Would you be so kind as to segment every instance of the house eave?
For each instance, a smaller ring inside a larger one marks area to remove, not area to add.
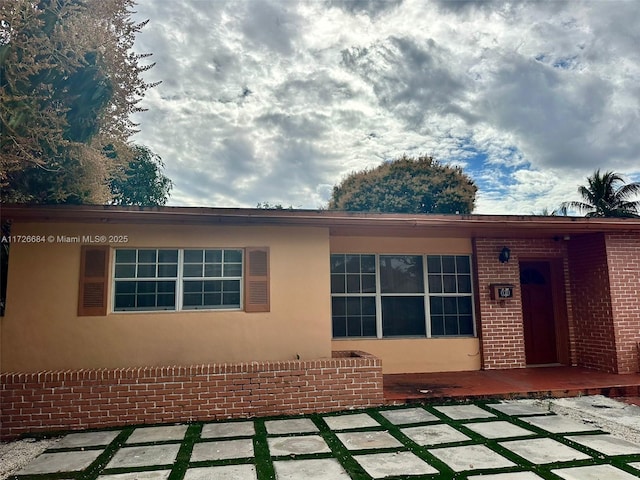
[[[0,219],[21,223],[83,223],[122,224],[220,225],[249,226],[300,226],[329,228],[331,235],[342,236],[347,235],[469,237],[526,237],[531,238],[565,236],[601,232],[640,232],[640,219],[619,218],[553,217],[522,215],[450,215],[370,213],[314,210],[185,207],[151,207],[96,205],[1,205],[0,210]]]

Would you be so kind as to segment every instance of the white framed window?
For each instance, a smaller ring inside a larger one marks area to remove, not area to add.
[[[135,311],[217,309],[242,309],[243,249],[116,249],[115,254],[114,269],[113,308],[114,312]]]
[[[408,337],[475,336],[475,331],[471,265],[470,255],[364,254],[335,254],[331,255],[332,322],[334,338],[363,337],[387,338]]]

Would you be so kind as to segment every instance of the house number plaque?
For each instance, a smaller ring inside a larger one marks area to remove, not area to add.
[[[496,300],[505,300],[513,298],[514,294],[514,285],[504,284],[490,284],[491,299]]]

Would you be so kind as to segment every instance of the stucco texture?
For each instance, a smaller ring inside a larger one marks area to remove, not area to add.
[[[12,235],[78,236],[87,235],[128,235],[127,243],[113,243],[110,247],[185,248],[241,248],[266,245],[270,250],[271,310],[264,313],[246,313],[242,311],[203,311],[110,313],[97,317],[77,317],[80,262],[80,244],[63,242],[19,243],[12,245],[10,258],[6,314],[2,321],[1,367],[3,372],[26,372],[86,368],[105,368],[243,362],[267,360],[314,359],[331,357],[331,319],[329,287],[329,229],[310,227],[226,227],[212,226],[61,224],[14,224]],[[109,286],[109,297],[113,290],[111,278]]]

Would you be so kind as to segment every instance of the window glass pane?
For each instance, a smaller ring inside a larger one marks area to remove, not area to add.
[[[469,273],[471,272],[470,265],[470,258],[467,256],[456,256],[456,262],[457,272],[458,274],[465,273]]]
[[[134,281],[119,281],[115,283],[115,293],[116,295],[120,294],[129,293],[135,293],[136,289],[136,282]]]
[[[156,264],[151,264],[153,265],[138,265],[137,270],[137,277],[142,278],[155,278],[156,276]]]
[[[223,303],[225,306],[234,307],[239,307],[240,305],[240,296],[239,292],[233,292],[229,293],[224,293],[223,296]]]
[[[141,263],[156,263],[156,250],[138,250],[138,262]]]
[[[135,307],[135,295],[120,295],[116,294],[115,299],[115,309],[130,309]]]
[[[363,317],[362,322],[362,336],[376,337],[376,316],[366,316],[368,317]]]
[[[137,293],[140,294],[144,294],[151,293],[155,294],[156,290],[156,282],[151,281],[153,282],[136,282],[137,284]]]
[[[471,293],[471,279],[470,275],[458,275],[458,293]]]
[[[216,277],[222,277],[222,264],[205,264],[204,267],[204,276],[209,278]]]
[[[157,291],[160,293],[175,293],[175,281],[161,281],[157,282]]]
[[[238,277],[242,275],[242,265],[240,264],[225,264],[224,269],[224,276],[227,277]]]
[[[204,304],[208,306],[215,307],[222,305],[222,294],[220,293],[205,293],[204,296]]]
[[[375,275],[369,274],[367,275],[362,275],[362,292],[365,293],[375,293],[376,291]]]
[[[183,285],[184,285],[183,288],[185,293],[189,293],[202,292],[202,282],[196,281],[185,281]]]
[[[362,297],[361,302],[361,307],[362,315],[366,315],[375,317],[376,313],[376,305],[374,297]]]
[[[348,274],[347,277],[347,293],[360,293],[360,275],[354,274]]]
[[[177,263],[178,259],[178,251],[174,249],[175,250],[159,250],[158,255],[158,261],[161,263]]]
[[[345,273],[345,256],[342,254],[332,254],[330,258],[331,266],[331,273]]]
[[[165,307],[165,308],[169,307],[173,308],[175,305],[175,295],[173,294],[159,294],[157,298],[157,306],[160,307]]]
[[[158,267],[158,277],[164,277],[162,278],[173,277],[171,278],[177,277],[177,264],[160,264]]]
[[[364,273],[375,273],[375,255],[362,255],[361,258],[361,272]]]
[[[222,282],[220,281],[204,281],[203,284],[203,288],[205,292],[220,292],[222,289]]]
[[[445,317],[445,335],[456,335],[459,333],[458,328],[458,317],[456,316],[452,316],[448,315],[446,316]]]
[[[205,253],[205,262],[210,263],[221,263],[222,261],[222,251],[220,250],[206,250]]]
[[[455,297],[442,297],[443,299],[444,309],[444,313],[447,314],[457,314],[457,298]]]
[[[428,277],[429,287],[429,292],[432,293],[442,293],[443,288],[442,285],[442,279],[441,275],[431,275],[431,273]]]
[[[442,256],[442,269],[443,273],[455,273],[456,264],[455,257],[453,256]]]
[[[156,305],[156,298],[155,294],[146,294],[142,295],[138,295],[137,298],[137,307],[142,308],[147,308],[155,307]]]
[[[115,270],[115,277],[118,278],[134,278],[135,276],[135,265],[116,265]]]
[[[362,336],[361,323],[361,317],[347,317],[347,336]]]
[[[424,304],[424,299],[421,295],[420,297],[382,297],[382,311],[383,337],[398,336],[415,336],[419,335],[423,336],[426,334]]]
[[[345,316],[346,314],[346,298],[342,297],[343,298],[332,298],[332,315],[335,316]]]
[[[239,250],[225,250],[224,253],[224,262],[229,263],[240,263],[242,260],[242,252]]]
[[[441,260],[440,256],[433,256],[429,255],[431,256],[427,256],[427,264],[428,272],[431,273],[439,273],[442,271],[441,268]]]
[[[440,336],[444,335],[445,330],[444,329],[444,316],[440,315],[431,315],[431,336]]]
[[[345,285],[345,276],[342,274],[331,274],[331,293],[345,293],[346,290]]]
[[[199,294],[185,293],[183,297],[183,306],[187,307],[190,306],[197,306],[201,305],[202,299],[202,294]]]
[[[422,293],[424,290],[423,280],[422,261],[422,256],[406,255],[400,255],[396,256],[380,256],[380,269],[381,289],[382,293]]]
[[[184,253],[184,262],[187,263],[202,263],[203,259],[203,251],[201,250],[185,250]]]
[[[430,311],[432,316],[435,315],[440,315],[444,313],[443,298],[441,297],[430,297]]]
[[[443,287],[444,293],[457,293],[457,287],[456,276],[454,275],[443,275]]]
[[[196,278],[202,277],[203,273],[203,265],[201,264],[185,264],[183,267],[183,276],[186,277],[198,277]]]
[[[360,273],[360,255],[346,255],[346,272],[349,273]]]
[[[458,313],[461,315],[471,315],[472,313],[472,298],[470,297],[459,297],[458,300]]]
[[[361,316],[361,301],[360,297],[346,297],[346,312],[348,316]]]
[[[333,338],[345,337],[347,336],[346,325],[346,317],[342,316],[332,316],[332,320]]]
[[[226,281],[222,281],[222,288],[223,292],[239,292],[240,290],[240,282],[237,280],[224,280]]]
[[[471,315],[459,316],[459,333],[462,335],[473,335],[473,319]]]
[[[115,259],[116,263],[136,263],[136,250],[132,249],[121,249],[116,250],[116,254]]]

